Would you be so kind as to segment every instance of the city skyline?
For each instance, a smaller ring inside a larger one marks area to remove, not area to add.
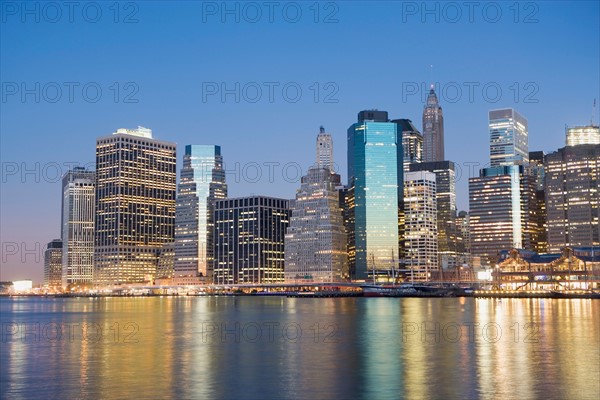
[[[567,7],[542,2],[534,23],[523,23],[523,10],[517,23],[506,5],[500,22],[490,23],[478,14],[473,24],[464,18],[456,23],[447,20],[403,15],[402,4],[379,4],[340,3],[335,23],[313,23],[309,9],[302,10],[307,18],[294,25],[279,18],[274,24],[224,21],[215,16],[202,21],[200,4],[188,4],[189,10],[159,8],[152,3],[140,4],[136,24],[115,24],[109,17],[94,25],[80,19],[72,25],[64,19],[57,24],[26,22],[11,16],[1,27],[3,93],[0,152],[4,169],[1,207],[3,241],[20,245],[20,253],[2,260],[2,272],[9,280],[29,276],[41,282],[42,249],[51,238],[59,237],[60,216],[53,211],[61,205],[56,182],[73,165],[94,166],[94,139],[119,127],[150,126],[164,140],[178,142],[178,155],[186,143],[219,143],[233,164],[278,163],[273,183],[268,180],[268,167],[263,166],[261,180],[230,180],[230,197],[257,194],[293,198],[300,177],[313,162],[311,141],[315,126],[324,125],[343,155],[347,127],[356,110],[374,107],[387,110],[395,117],[411,119],[420,131],[422,110],[432,81],[445,117],[445,158],[457,164],[457,210],[468,210],[468,179],[488,162],[487,146],[489,137],[487,114],[491,109],[514,107],[529,119],[529,149],[549,153],[565,145],[564,126],[589,125],[593,101],[598,92],[598,4],[589,2]],[[238,103],[232,94],[222,101],[221,93],[203,98],[203,84],[224,83],[228,89],[258,81],[264,96],[254,104],[241,95]],[[368,45],[373,53],[389,54],[390,63],[379,68],[352,63],[357,45]],[[497,64],[498,48],[490,45],[500,38],[519,43],[512,56],[521,61],[503,69]],[[52,104],[41,92],[21,98],[20,84],[34,89],[37,81],[41,87],[54,82],[63,89],[61,100]],[[304,94],[296,104],[283,98],[281,88],[288,82],[299,84]],[[366,41],[354,28],[360,23],[374,24],[376,20],[380,40]],[[89,83],[97,83],[102,89],[102,98],[94,103],[83,98],[80,88]],[[283,179],[281,167],[290,161],[305,167],[294,182]],[[565,77],[557,55],[577,66],[578,73]],[[263,82],[279,82],[274,100],[270,103]],[[282,48],[292,42],[296,51],[279,58],[271,48]],[[344,156],[336,160],[343,183],[347,181]],[[73,103],[69,101],[66,82],[77,82]],[[40,256],[28,255],[23,263],[20,254],[38,246]],[[86,39],[85,45],[71,35],[75,25]],[[215,55],[208,62],[196,49],[205,49]],[[108,68],[114,59],[137,60]],[[18,94],[8,95],[11,81],[17,84]],[[416,62],[402,63],[400,57],[410,54]],[[503,90],[500,99],[493,97],[496,86]],[[401,42],[403,52],[388,51]],[[273,150],[282,137],[286,146]],[[281,28],[280,35],[272,35],[272,27]],[[416,34],[420,41],[402,40]],[[255,49],[257,40],[269,44]],[[40,34],[50,27],[54,35]],[[370,84],[360,83],[367,73]],[[138,63],[154,67],[140,70]],[[489,88],[489,96],[484,96],[483,87]],[[173,40],[189,36],[189,41]],[[176,27],[167,21],[178,20]],[[238,68],[243,58],[245,69]],[[109,40],[118,45],[105,46]],[[309,67],[318,63],[318,71]],[[468,44],[458,49],[456,43]]]
[[[600,0],[473,1],[167,1],[94,1],[0,0],[0,398],[367,399],[487,399],[534,398],[597,399],[600,368],[600,119]]]
[[[307,172],[308,174],[310,172],[310,168],[314,168],[315,166],[320,164],[319,160],[326,160],[326,164],[331,165],[335,167],[337,164],[333,159],[333,143],[331,139],[331,135],[325,133],[324,129],[321,125],[319,134],[317,137],[316,148],[316,164],[313,160],[313,164],[308,167]],[[215,164],[219,171],[218,175],[222,177],[216,179],[221,179],[222,184],[225,188],[225,192],[222,191],[222,189],[213,189],[214,181],[211,184],[211,192],[219,192],[218,198],[226,199],[227,198],[235,198],[226,196],[228,186],[226,182],[226,178],[228,174],[234,172],[239,174],[239,170],[237,171],[227,171],[225,167],[226,163],[220,155],[221,150],[219,145],[185,145],[186,154],[189,150],[189,148],[212,148],[217,149],[218,158]],[[373,110],[360,111],[364,114],[365,113],[372,112],[375,116],[369,114],[368,118],[374,118],[374,121],[377,121],[378,116],[382,116],[381,123],[385,119],[388,123],[396,125],[397,133],[402,134],[403,126],[410,120],[404,119],[398,119],[394,120],[390,119],[387,119],[387,112],[383,111]],[[449,163],[453,168],[454,163],[452,161],[436,162],[427,163],[422,161],[423,162],[412,163],[406,164],[405,162],[402,171],[408,166],[410,171],[430,170],[432,171],[436,168],[441,168],[442,164],[445,165]],[[150,139],[154,140],[152,136],[152,131],[153,130],[139,126],[135,129],[122,128],[116,129],[113,135],[121,133],[121,134],[125,133],[131,135],[143,137],[145,136]],[[175,261],[177,257],[175,253],[176,245],[174,241],[168,250],[173,252],[172,257],[168,255],[166,258],[171,260],[171,262]],[[72,174],[77,171],[83,171],[87,172],[85,169],[86,167],[77,166],[67,172],[63,177],[63,181],[68,174]],[[185,159],[184,162],[184,168],[180,168],[176,169],[178,179],[177,180],[177,192],[179,192],[181,183],[181,178],[179,174],[185,169]],[[44,275],[45,274],[43,262],[45,256],[43,255],[48,247],[41,247],[42,257],[42,263],[40,272]],[[569,129],[564,129],[565,141],[569,137],[571,130]],[[342,186],[345,185],[343,190],[348,190],[349,186],[349,182],[340,181]],[[452,198],[455,197],[451,191],[447,194],[451,196],[451,204],[453,204],[457,201]],[[455,210],[457,214],[454,216],[457,216],[459,211],[463,211],[463,209],[457,208],[455,204],[451,209]],[[515,245],[521,244],[521,247],[523,247],[523,241],[516,240],[512,242]],[[495,168],[491,167],[482,169],[479,173],[481,176],[483,170],[491,171]],[[177,273],[177,268],[173,269],[173,268],[167,266],[167,270],[173,272]],[[202,173],[206,175],[206,165],[199,163],[202,164]],[[529,232],[529,227],[526,233],[528,238],[533,237],[531,232]],[[523,221],[523,228],[520,228],[519,227],[519,232],[522,229],[525,233],[525,227],[526,223]],[[451,265],[456,265],[457,260],[455,257],[454,261],[450,261]],[[181,278],[180,281],[183,283],[185,280],[184,275],[180,274]],[[157,268],[157,273],[156,278],[160,278],[160,272]],[[469,212],[471,207],[466,207],[465,211]],[[576,127],[578,128],[587,126],[581,124]],[[208,242],[212,241],[212,237],[210,234],[209,237]],[[209,253],[206,257],[207,261],[211,257]],[[259,196],[263,196],[272,197],[264,194],[259,194]],[[593,132],[597,131],[597,127],[593,127]],[[442,261],[442,256],[440,252],[439,260]],[[449,182],[450,188],[455,184]],[[326,147],[325,149],[321,146],[326,143]],[[401,248],[400,247],[399,252],[401,252],[405,249]],[[66,210],[61,210],[61,216],[65,211]],[[493,176],[499,172],[492,172]],[[161,262],[163,260],[159,258],[157,262]],[[530,242],[530,239],[527,239],[528,246]],[[473,254],[474,255],[478,254],[476,250]],[[493,138],[490,138],[490,144],[493,140]],[[63,253],[63,257],[65,257],[67,253]],[[398,235],[402,238],[399,240],[403,240],[402,235]],[[490,113],[496,111],[494,110],[490,110]],[[207,274],[202,274],[205,276],[211,276]],[[555,149],[554,152],[558,151],[560,149]],[[444,214],[446,211],[439,211]],[[341,185],[338,189],[343,189]],[[221,197],[224,193],[226,197]],[[452,221],[452,226],[456,223]],[[90,171],[95,174],[96,171]],[[66,183],[63,182],[63,188]],[[60,232],[58,236],[63,235]],[[99,137],[98,140],[102,139],[102,137]],[[445,262],[449,262],[448,261],[447,257]],[[23,278],[20,274],[19,278]],[[516,112],[511,109],[511,112]],[[384,119],[383,114],[386,114]],[[107,139],[111,136],[106,136]],[[553,154],[553,151],[548,152]],[[485,172],[486,175],[490,172]],[[520,205],[524,207],[529,207],[527,206]],[[205,248],[208,249],[205,243]],[[509,162],[507,165],[511,165]],[[455,244],[459,243],[455,241]],[[87,167],[90,168],[89,164]],[[439,251],[442,252],[441,248]],[[175,144],[176,148],[178,146]],[[526,211],[521,211],[522,213]],[[456,237],[454,239],[458,240]],[[63,270],[63,275],[65,272]],[[187,276],[192,276],[188,274]],[[189,282],[190,284],[193,280]],[[214,177],[210,179],[214,179]],[[501,248],[505,248],[505,246]],[[359,116],[360,119],[360,112]],[[214,170],[213,173],[214,176]]]

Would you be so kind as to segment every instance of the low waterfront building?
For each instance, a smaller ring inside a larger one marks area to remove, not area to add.
[[[540,253],[519,249],[504,250],[500,252],[499,261],[492,273],[492,280],[495,286],[500,286],[504,289],[517,290],[596,290],[600,288],[600,248],[588,247],[566,247],[559,253]]]

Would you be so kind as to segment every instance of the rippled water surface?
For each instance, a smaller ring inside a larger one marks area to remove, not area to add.
[[[142,298],[0,298],[1,341],[0,346],[0,398],[158,398],[295,399],[406,398],[487,399],[510,398],[529,399],[597,399],[600,392],[600,300],[533,299],[409,298],[398,299],[374,298],[307,299],[264,297],[150,297]]]

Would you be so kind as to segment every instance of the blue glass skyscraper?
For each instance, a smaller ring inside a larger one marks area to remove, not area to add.
[[[397,124],[389,121],[387,111],[367,110],[359,113],[357,122],[348,129],[348,172],[350,200],[347,204],[348,212],[349,243],[348,247],[351,273],[355,279],[366,279],[372,270],[390,271],[398,267],[399,243],[402,236],[400,221],[402,215],[403,185],[403,159],[402,136],[398,131]]]
[[[200,276],[210,280],[212,274],[213,248],[213,207],[215,199],[223,199],[227,197],[227,189],[220,146],[210,145],[186,145],[177,196],[175,226],[175,278],[180,282],[184,282],[186,277],[194,278]]]

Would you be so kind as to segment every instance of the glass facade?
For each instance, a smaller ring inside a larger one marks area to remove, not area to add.
[[[216,200],[214,208],[214,257],[213,278],[214,284],[261,283],[275,283],[284,281],[284,267],[285,253],[284,246],[285,234],[289,224],[290,213],[288,200],[259,196],[221,200]]]
[[[350,247],[354,247],[355,256],[351,268],[355,274],[355,279],[366,279],[370,270],[389,270],[397,267],[400,240],[401,236],[400,225],[403,190],[403,154],[401,134],[398,133],[397,123],[387,122],[387,112],[384,117],[374,120],[360,119],[348,129],[348,167],[349,185],[354,195],[350,211],[354,233]],[[369,115],[369,112],[361,112],[360,116]],[[378,110],[377,114],[385,113]]]
[[[151,131],[143,127],[135,130],[121,129],[109,136],[98,138],[96,146],[96,206],[94,259],[95,263],[95,283],[102,285],[113,285],[134,282],[151,282],[156,275],[159,260],[163,252],[168,250],[174,239],[176,180],[176,147],[174,143],[153,140]]]
[[[80,167],[76,167],[65,174],[62,179],[62,216],[61,220],[62,230],[63,251],[62,286],[66,287],[73,284],[93,284],[94,260],[95,189],[95,172]]]
[[[509,108],[489,111],[490,151],[490,161],[492,167],[510,165],[523,165],[528,164],[529,160],[528,145],[528,126],[527,119],[525,118],[515,110]]]
[[[175,225],[175,276],[200,276],[210,278],[212,274],[213,254],[213,212],[214,200],[227,198],[227,189],[220,146],[210,145],[185,145],[185,151],[178,189]]]

